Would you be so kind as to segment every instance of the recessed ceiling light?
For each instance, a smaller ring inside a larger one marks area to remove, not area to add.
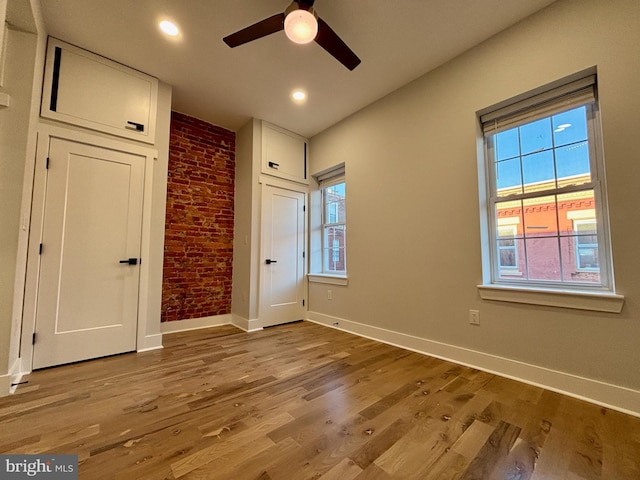
[[[306,93],[304,91],[300,90],[296,90],[292,92],[291,96],[294,101],[300,103],[305,101],[307,97]]]
[[[160,29],[166,34],[172,36],[176,36],[179,34],[179,30],[177,26],[173,23],[172,22],[167,20],[162,20],[159,24]]]

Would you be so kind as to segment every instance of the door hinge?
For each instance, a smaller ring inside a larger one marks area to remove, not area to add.
[[[303,212],[306,212],[306,205],[303,205]]]
[[[302,306],[305,306],[305,299],[302,299]]]
[[[49,169],[50,162],[50,158],[48,157],[47,156],[45,168],[48,169]]]
[[[44,244],[40,243],[39,248],[39,254],[42,254],[43,250],[43,245]]]
[[[35,331],[32,335],[32,345],[34,345],[36,340],[36,335]]]
[[[302,254],[302,257],[305,258],[305,252],[303,250]]]

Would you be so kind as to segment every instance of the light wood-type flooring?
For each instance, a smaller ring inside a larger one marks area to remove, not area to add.
[[[249,334],[230,326],[166,335],[164,349],[140,354],[128,354],[34,372],[13,396],[0,398],[0,453],[78,453],[80,480],[119,479],[332,480],[489,479],[512,480],[640,480],[640,419],[522,383],[397,348],[307,322],[299,322]]]

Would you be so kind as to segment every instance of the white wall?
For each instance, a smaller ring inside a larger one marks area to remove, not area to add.
[[[640,78],[640,3],[636,0],[561,0],[311,139],[311,173],[317,173],[343,161],[346,165],[348,230],[348,287],[310,283],[310,317],[327,322],[336,317],[371,327],[454,347],[449,352],[477,352],[516,363],[594,380],[589,386],[570,393],[600,400],[590,389],[600,382],[623,388],[633,399],[620,407],[640,412],[640,256],[638,250],[640,230],[637,213],[640,171],[640,96],[637,91]],[[621,314],[611,314],[480,300],[476,286],[482,282],[479,214],[477,146],[478,126],[476,111],[593,66],[597,66],[617,292],[627,297]],[[480,309],[481,327],[469,326],[468,309]],[[326,299],[330,287],[334,300]]]

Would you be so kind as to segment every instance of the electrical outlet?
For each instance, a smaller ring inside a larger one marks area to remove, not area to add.
[[[333,299],[332,290],[327,290],[327,298],[328,300],[332,300]]]
[[[469,323],[472,325],[480,325],[480,314],[479,310],[469,310]]]

